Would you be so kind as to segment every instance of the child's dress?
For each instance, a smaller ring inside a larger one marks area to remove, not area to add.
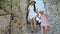
[[[41,26],[50,26],[50,23],[49,25],[45,15],[41,15]]]

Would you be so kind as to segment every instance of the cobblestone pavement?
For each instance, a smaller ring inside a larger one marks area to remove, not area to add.
[[[29,25],[27,25],[27,34],[41,34],[41,28],[40,28],[38,24],[37,26],[37,32],[35,33],[31,33],[31,30]]]

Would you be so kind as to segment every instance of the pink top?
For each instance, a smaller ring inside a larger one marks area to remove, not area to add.
[[[41,15],[41,25],[44,26],[49,26],[47,19],[45,15]]]

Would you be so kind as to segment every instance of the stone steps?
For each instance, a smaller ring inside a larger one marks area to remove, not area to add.
[[[31,30],[29,25],[27,25],[27,33],[25,34],[41,34],[41,29],[37,24],[37,33],[31,33]]]

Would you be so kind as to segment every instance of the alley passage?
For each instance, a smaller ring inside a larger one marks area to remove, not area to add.
[[[29,25],[27,25],[27,34],[41,34],[41,29],[39,25],[37,25],[37,32],[35,33],[31,33],[31,30]]]

